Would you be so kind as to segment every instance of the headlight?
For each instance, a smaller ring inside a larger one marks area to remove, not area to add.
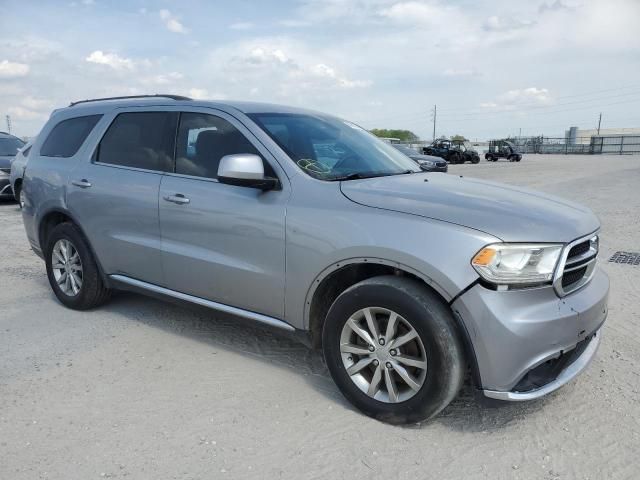
[[[425,161],[421,161],[421,164],[427,166],[427,167],[431,167],[435,166],[435,163],[431,161],[427,160],[423,160]]]
[[[553,276],[563,245],[559,244],[509,244],[503,243],[489,245],[480,250],[473,258],[471,262],[475,270],[487,281],[499,286],[530,286],[551,283]]]

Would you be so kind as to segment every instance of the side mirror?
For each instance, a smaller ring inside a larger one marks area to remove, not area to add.
[[[274,189],[278,187],[279,183],[278,179],[265,176],[263,160],[260,156],[252,154],[234,154],[225,156],[220,159],[218,171],[218,182],[226,184],[260,189],[265,191]]]

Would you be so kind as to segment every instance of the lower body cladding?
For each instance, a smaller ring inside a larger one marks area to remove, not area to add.
[[[565,297],[559,299],[552,287],[502,291],[491,290],[477,284],[462,295],[451,306],[464,324],[477,361],[476,382],[486,397],[502,400],[513,401],[529,400],[541,397],[559,388],[577,376],[589,363],[596,353],[601,337],[600,329],[606,318],[609,283],[607,275],[597,267],[593,278],[587,285]]]

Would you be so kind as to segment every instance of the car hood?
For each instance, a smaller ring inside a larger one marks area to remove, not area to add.
[[[443,162],[442,158],[430,155],[416,154],[409,157],[418,162],[430,161],[433,162]]]
[[[15,158],[14,156],[10,156],[0,155],[0,168],[10,168],[12,163]]]
[[[341,182],[341,190],[348,199],[361,205],[422,216],[471,228],[490,234],[506,242],[568,242],[593,232],[599,228],[599,220],[588,208],[563,199],[527,189],[476,179],[450,175],[423,173],[407,174]]]

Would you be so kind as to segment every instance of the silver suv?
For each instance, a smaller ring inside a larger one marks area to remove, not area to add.
[[[106,301],[113,290],[126,289],[171,297],[287,330],[305,332],[313,346],[322,349],[330,373],[343,394],[366,414],[393,423],[415,422],[437,415],[456,395],[468,370],[480,396],[510,401],[535,399],[559,388],[580,373],[596,353],[607,312],[608,278],[597,266],[599,221],[588,208],[532,191],[453,175],[422,172],[410,158],[351,122],[315,112],[269,104],[199,101],[171,95],[78,102],[55,112],[33,144],[23,181],[23,220],[32,249],[45,260],[49,282],[59,301],[73,309],[90,309]]]

